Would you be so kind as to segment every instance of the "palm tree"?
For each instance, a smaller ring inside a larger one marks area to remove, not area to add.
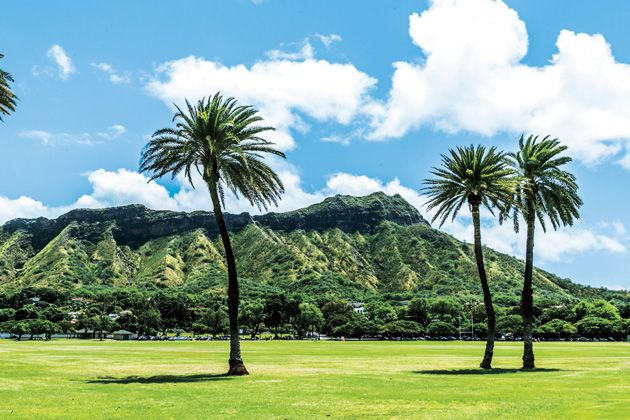
[[[519,141],[519,150],[508,155],[511,165],[517,174],[518,184],[515,191],[514,205],[511,210],[515,231],[519,231],[519,212],[523,217],[527,226],[526,255],[523,287],[521,301],[521,309],[523,321],[523,338],[524,344],[523,369],[531,369],[535,368],[532,338],[533,318],[533,290],[532,286],[533,270],[533,257],[535,226],[537,220],[545,233],[547,220],[555,230],[561,226],[571,225],[579,216],[578,208],[583,204],[577,192],[578,188],[575,176],[559,168],[573,160],[567,156],[559,156],[568,148],[560,144],[559,140],[547,136],[540,140],[537,136],[530,135],[525,141],[522,135]]]
[[[10,112],[14,112],[17,98],[10,88],[8,83],[14,81],[11,75],[7,72],[0,69],[0,121],[2,121],[2,114],[8,115]],[[5,56],[0,53],[0,60]]]
[[[239,288],[235,259],[222,210],[226,188],[237,197],[241,194],[252,205],[266,209],[269,204],[277,205],[280,196],[285,190],[277,174],[264,161],[263,153],[285,158],[284,154],[274,148],[272,143],[259,136],[275,128],[257,124],[263,120],[252,106],[239,106],[234,98],[224,98],[219,92],[211,98],[199,100],[195,107],[186,101],[187,111],[177,108],[174,118],[176,128],[165,128],[155,132],[143,152],[139,170],[151,172],[153,180],[168,174],[174,177],[181,173],[193,184],[192,175],[195,170],[207,185],[211,199],[215,218],[224,248],[228,272],[228,309],[230,333],[230,351],[228,375],[248,375],[241,356],[238,318]]]
[[[467,202],[472,215],[474,230],[474,251],[484,299],[484,304],[487,316],[487,336],[485,352],[480,367],[490,369],[493,355],[496,318],[484,264],[481,239],[480,216],[480,207],[484,206],[493,214],[493,209],[500,209],[502,215],[511,201],[513,194],[513,172],[509,167],[504,153],[498,151],[493,147],[487,150],[482,146],[471,146],[450,150],[450,156],[443,155],[441,168],[433,168],[434,179],[426,180],[423,190],[430,198],[427,204],[428,210],[436,209],[432,222],[440,218],[440,228],[450,218],[454,220],[462,206]]]

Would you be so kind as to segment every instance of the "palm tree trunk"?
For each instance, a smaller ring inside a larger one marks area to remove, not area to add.
[[[524,350],[522,359],[523,361],[523,369],[531,369],[535,368],[533,348],[532,330],[533,326],[533,289],[532,285],[533,273],[533,256],[534,244],[535,218],[532,211],[530,211],[527,220],[527,231],[526,256],[524,278],[524,283],[521,301],[521,310],[523,322],[523,336]]]
[[[493,307],[492,298],[489,287],[483,259],[479,210],[479,204],[474,203],[472,206],[472,213],[474,229],[474,249],[478,271],[483,293],[484,301],[484,305],[487,317],[487,336],[484,357],[480,365],[481,368],[490,369],[492,361],[495,340],[496,318],[495,312]]]
[[[228,231],[224,220],[220,201],[215,182],[209,182],[208,184],[213,205],[214,214],[225,251],[228,273],[228,309],[230,340],[230,350],[228,375],[248,375],[248,372],[243,362],[240,347],[240,334],[238,321],[239,299],[239,288],[235,260]]]

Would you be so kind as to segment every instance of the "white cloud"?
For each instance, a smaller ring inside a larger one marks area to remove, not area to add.
[[[127,84],[131,82],[130,74],[126,73],[121,74],[115,70],[111,64],[105,63],[91,63],[92,66],[108,75],[111,82],[115,84]]]
[[[295,52],[288,52],[277,49],[267,51],[265,55],[272,60],[306,60],[314,58],[314,49],[308,39],[303,41],[302,46],[299,51]]]
[[[39,140],[42,144],[46,145],[50,144],[54,134],[46,131],[40,130],[29,130],[19,133],[22,137],[35,139]]]
[[[296,146],[290,131],[298,129],[307,129],[299,114],[303,114],[320,122],[334,122],[348,125],[354,118],[362,113],[362,109],[368,100],[367,94],[377,81],[349,64],[339,64],[310,58],[300,61],[279,58],[257,62],[250,67],[242,65],[226,66],[221,63],[191,56],[162,64],[158,69],[158,76],[147,84],[147,90],[168,104],[182,103],[184,99],[193,100],[221,91],[224,95],[237,97],[240,103],[256,105],[267,122],[279,130],[269,135],[269,139],[286,151]]]
[[[22,196],[16,199],[10,199],[0,195],[0,223],[16,218],[33,218],[43,216],[49,216],[49,209],[41,202],[28,197]]]
[[[135,203],[143,204],[150,208],[175,210],[179,207],[177,201],[171,197],[166,188],[154,182],[148,182],[148,178],[144,175],[136,172],[123,169],[114,172],[101,169],[88,173],[88,180],[92,186],[92,190],[91,194],[83,196],[77,201],[90,207],[102,207],[117,206]]]
[[[341,145],[348,146],[349,145],[351,140],[351,136],[342,136],[335,134],[331,134],[333,135],[326,136],[321,138],[321,141],[327,143],[336,143]]]
[[[69,133],[63,132],[55,133],[42,130],[29,130],[19,133],[19,135],[25,138],[29,138],[38,140],[44,145],[54,145],[64,143],[83,145],[92,145],[101,143],[105,140],[111,140],[120,136],[126,132],[126,128],[122,125],[116,124],[107,128],[107,130],[102,132],[98,132],[94,135],[90,133]]]
[[[338,42],[342,40],[342,37],[336,34],[333,34],[325,35],[317,33],[315,37],[320,40],[324,46],[328,49],[334,42]]]
[[[119,124],[115,124],[113,125],[108,127],[106,131],[102,132],[98,132],[97,135],[98,136],[107,140],[109,140],[117,138],[124,134],[126,131],[126,127],[123,125]]]
[[[76,70],[71,59],[63,48],[59,44],[55,44],[50,47],[47,53],[48,57],[54,61],[57,65],[60,79],[67,80],[70,74],[76,72]]]
[[[489,136],[505,131],[515,135],[530,132],[558,137],[571,147],[571,153],[587,163],[596,163],[619,152],[624,145],[630,145],[630,66],[616,61],[603,35],[561,31],[556,41],[557,51],[547,65],[536,67],[520,63],[529,48],[525,25],[516,12],[500,0],[433,0],[425,13],[410,15],[409,33],[413,43],[421,48],[426,58],[422,64],[395,62],[391,89],[388,100],[369,109],[374,118],[372,139],[380,139],[402,136],[410,130],[428,124],[448,132],[469,131]],[[627,155],[621,163],[630,166]]]

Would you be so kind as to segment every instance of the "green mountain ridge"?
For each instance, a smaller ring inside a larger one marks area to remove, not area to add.
[[[246,213],[226,216],[233,240],[239,274],[243,280],[245,294],[261,286],[312,293],[336,292],[350,299],[368,293],[434,296],[455,295],[460,297],[481,294],[471,246],[431,227],[414,208],[401,197],[376,193],[365,197],[335,196],[309,207],[291,212],[252,216]],[[68,290],[79,288],[131,286],[146,289],[178,288],[193,293],[219,292],[225,289],[226,274],[221,245],[212,214],[205,212],[184,213],[152,210],[138,205],[97,210],[75,210],[56,219],[19,219],[8,222],[0,228],[0,289],[16,289],[24,287],[45,287]],[[572,302],[584,297],[612,296],[628,300],[628,292],[615,292],[579,285],[541,270],[536,270],[534,282],[537,296],[561,302]],[[521,289],[523,262],[515,258],[486,248],[487,270],[493,292],[517,298]]]

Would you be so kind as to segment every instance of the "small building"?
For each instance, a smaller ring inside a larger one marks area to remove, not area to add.
[[[114,340],[118,340],[125,341],[135,339],[135,334],[126,330],[117,330],[119,331],[115,331],[112,333],[112,337]]]
[[[352,307],[354,312],[357,313],[361,313],[361,314],[366,312],[363,302],[350,302],[350,304]]]

